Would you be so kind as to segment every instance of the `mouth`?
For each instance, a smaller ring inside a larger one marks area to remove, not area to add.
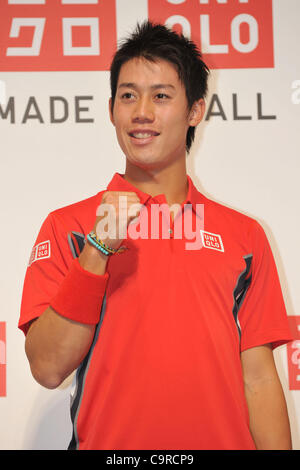
[[[128,135],[131,137],[132,141],[136,143],[137,144],[146,144],[151,142],[155,139],[154,138],[160,135],[158,132],[152,130],[148,130],[144,129],[146,130],[135,130],[131,131]]]

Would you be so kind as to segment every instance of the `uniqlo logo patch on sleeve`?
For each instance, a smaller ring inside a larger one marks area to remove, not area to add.
[[[29,265],[36,261],[48,258],[50,257],[50,251],[51,253],[50,246],[50,242],[49,240],[40,243],[33,247],[30,257],[29,261]]]
[[[0,322],[0,397],[5,397],[6,395],[6,323],[4,322]]]
[[[207,248],[219,251],[224,252],[224,249],[222,239],[220,235],[204,231],[205,230],[200,230],[202,241],[204,247]]]
[[[291,332],[294,338],[294,341],[288,343],[287,346],[288,365],[289,377],[289,390],[300,390],[300,316],[293,316],[288,317]]]
[[[149,19],[166,24],[177,32],[182,33],[193,40],[202,52],[204,60],[211,69],[234,68],[274,68],[274,62],[272,0],[164,0],[148,0]]]

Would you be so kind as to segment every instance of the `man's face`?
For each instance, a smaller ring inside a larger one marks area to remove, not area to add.
[[[141,58],[136,58],[128,61],[121,68],[119,76],[113,112],[110,112],[111,120],[115,127],[119,144],[129,162],[134,165],[146,169],[160,169],[168,166],[178,159],[185,158],[186,134],[190,125],[194,125],[189,111],[184,87],[178,76],[176,69],[169,62],[162,60],[151,62]]]

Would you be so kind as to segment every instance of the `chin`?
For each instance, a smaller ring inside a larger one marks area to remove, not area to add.
[[[161,166],[161,162],[156,158],[152,156],[145,156],[141,157],[135,157],[137,158],[131,157],[127,157],[128,162],[132,165],[136,166],[142,169],[152,169]]]

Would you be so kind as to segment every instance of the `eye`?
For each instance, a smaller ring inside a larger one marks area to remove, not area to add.
[[[134,95],[132,93],[128,92],[124,93],[121,96],[121,98],[125,100],[129,100],[134,98]]]
[[[161,92],[162,93],[158,93],[156,96],[157,98],[161,100],[162,99],[167,99],[170,97],[166,94]]]

